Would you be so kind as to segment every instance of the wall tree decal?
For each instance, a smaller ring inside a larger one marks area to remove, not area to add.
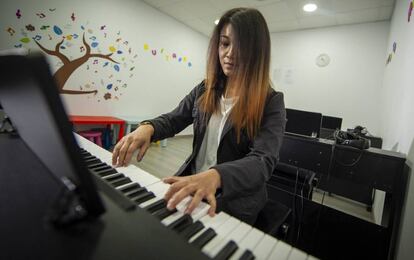
[[[60,59],[63,64],[55,73],[53,76],[58,86],[58,88],[61,94],[85,94],[96,93],[99,91],[95,90],[85,91],[64,89],[64,87],[66,82],[72,74],[76,70],[85,63],[91,58],[100,58],[108,60],[114,63],[120,64],[114,60],[110,57],[113,53],[106,54],[91,53],[90,45],[86,42],[85,37],[85,33],[83,33],[83,38],[82,40],[86,50],[83,56],[73,60],[69,60],[69,58],[60,52],[60,47],[63,43],[64,39],[57,43],[54,50],[47,49],[43,46],[35,39],[35,43],[46,53],[52,56],[55,56]]]

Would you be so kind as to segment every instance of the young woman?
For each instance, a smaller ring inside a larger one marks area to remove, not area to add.
[[[216,211],[222,210],[252,225],[266,202],[267,196],[265,183],[270,177],[277,162],[286,123],[283,94],[272,89],[269,76],[270,56],[270,38],[268,28],[264,18],[258,10],[247,8],[237,8],[228,11],[223,15],[215,28],[209,44],[206,78],[187,95],[173,111],[151,120],[144,121],[136,130],[123,138],[115,147],[113,154],[113,164],[120,166],[128,164],[134,151],[139,150],[137,161],[142,159],[151,142],[173,136],[192,123],[194,128],[193,152],[173,177],[165,178],[164,182],[172,184],[164,197],[168,202],[168,208],[173,209],[183,199],[189,195],[194,197],[185,211],[190,214],[204,198],[210,205],[209,214],[213,216]]]

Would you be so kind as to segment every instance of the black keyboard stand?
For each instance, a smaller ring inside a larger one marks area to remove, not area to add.
[[[68,185],[64,185],[58,195],[55,202],[52,206],[46,218],[58,228],[66,227],[88,218],[88,213],[84,206],[80,200],[78,195],[75,190],[76,186],[71,185],[69,180]]]

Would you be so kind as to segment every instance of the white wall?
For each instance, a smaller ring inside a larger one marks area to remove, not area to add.
[[[389,22],[372,23],[352,25],[272,34],[272,75],[276,88],[284,92],[286,107],[318,112],[326,115],[343,117],[342,129],[346,129],[359,125],[366,126],[371,133],[375,135],[379,132],[378,100],[383,76],[387,40],[389,29]],[[317,56],[323,52],[330,56],[331,62],[327,67],[318,67],[315,62]]]
[[[390,33],[388,41],[388,53],[392,53],[393,42],[397,43],[396,51],[393,55],[391,62],[385,67],[383,86],[381,90],[380,109],[381,130],[380,134],[384,137],[384,148],[401,152],[407,154],[407,163],[411,169],[414,167],[414,145],[413,141],[414,137],[414,93],[413,80],[414,58],[414,15],[409,23],[407,15],[410,1],[406,0],[397,0],[390,28]],[[397,259],[412,259],[414,254],[414,249],[412,245],[414,238],[414,179],[411,175],[407,184],[407,196],[403,212],[400,238],[400,242],[397,249]]]
[[[1,30],[0,50],[12,48],[18,43],[33,51],[39,49],[32,40],[27,45],[18,41],[24,36],[20,30],[27,33],[30,39],[38,34],[43,37],[40,41],[45,47],[53,49],[62,36],[75,33],[79,35],[86,32],[88,43],[92,42],[89,37],[96,36],[99,46],[92,51],[100,49],[103,54],[108,54],[111,45],[123,51],[122,55],[115,54],[111,56],[120,63],[120,72],[115,71],[112,63],[103,68],[105,60],[99,58],[98,65],[93,65],[93,58],[74,72],[66,84],[65,88],[78,90],[88,84],[99,91],[97,95],[63,95],[70,113],[82,115],[116,115],[137,116],[145,118],[156,116],[162,113],[168,112],[176,106],[181,99],[198,83],[204,78],[205,70],[205,60],[208,42],[208,38],[154,9],[141,1],[131,0],[110,1],[106,0],[74,1],[54,1],[50,0],[42,1],[7,0],[0,3],[0,26]],[[73,59],[81,56],[80,47],[82,46],[81,37],[69,41],[74,45],[60,51]],[[57,64],[58,60],[54,57],[49,59],[54,71],[61,66]],[[58,25],[63,31],[63,35],[56,35],[52,29],[53,25]],[[24,26],[31,24],[36,28],[33,32],[27,31]],[[17,31],[12,35],[6,31],[9,27]],[[47,25],[52,26],[46,30],[40,30],[41,25]],[[107,90],[106,86],[110,83],[114,84],[112,90]],[[105,93],[111,93],[111,99],[104,99]],[[20,8],[21,18],[17,19],[16,12]],[[46,17],[40,18],[37,14],[44,13]],[[157,55],[152,55],[151,50],[157,50]],[[73,12],[75,16],[75,22],[70,18]],[[149,46],[149,50],[144,50],[145,43]],[[172,53],[176,53],[177,58],[173,60]],[[179,57],[187,61],[178,62]],[[131,54],[128,53],[128,48],[132,49]],[[92,34],[86,31],[93,29]],[[104,30],[99,29],[105,24]],[[127,40],[129,45],[122,43]],[[81,29],[82,24],[86,30]],[[190,61],[192,66],[187,66]],[[49,34],[53,39],[49,40]],[[122,38],[119,42],[115,40]]]

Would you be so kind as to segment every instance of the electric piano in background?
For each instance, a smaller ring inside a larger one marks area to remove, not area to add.
[[[222,260],[229,256],[233,259],[307,259],[316,259],[311,256],[244,223],[222,212],[212,218],[206,215],[208,204],[203,204],[191,216],[183,216],[182,204],[175,213],[164,211],[165,204],[159,202],[163,192],[168,187],[155,177],[133,166],[114,169],[104,163],[110,163],[110,153],[81,137],[76,138],[83,149],[81,153],[94,176],[99,176],[98,186],[102,189],[100,193],[107,211],[96,221],[84,222],[62,229],[56,229],[47,221],[48,211],[59,194],[57,187],[45,168],[36,157],[17,136],[3,135],[0,138],[0,148],[9,147],[9,152],[0,154],[0,202],[2,209],[0,213],[0,221],[4,224],[0,228],[0,236],[1,242],[0,259],[207,259],[212,256]],[[122,201],[120,195],[124,195],[127,200]]]
[[[289,135],[285,135],[280,152],[280,162],[295,166],[315,172],[318,180],[317,188],[324,191],[366,204],[370,208],[373,202],[373,193],[374,189],[385,191],[385,200],[380,225],[365,221],[325,206],[321,206],[314,202],[291,197],[291,202],[296,200],[296,206],[301,207],[303,214],[302,222],[311,232],[307,234],[301,226],[300,235],[295,236],[294,240],[299,241],[295,245],[311,254],[324,249],[324,254],[317,254],[318,257],[325,258],[333,255],[340,251],[344,251],[343,256],[351,256],[356,257],[363,252],[370,257],[376,256],[381,259],[393,259],[399,229],[402,207],[406,191],[407,173],[408,168],[405,162],[405,156],[399,153],[373,148],[363,150],[335,144],[330,140]],[[278,189],[269,189],[269,199],[278,200],[280,194]],[[367,253],[368,248],[379,251],[371,254]],[[290,202],[288,206],[293,206]],[[317,226],[317,230],[312,226]],[[314,247],[310,248],[311,243]]]

